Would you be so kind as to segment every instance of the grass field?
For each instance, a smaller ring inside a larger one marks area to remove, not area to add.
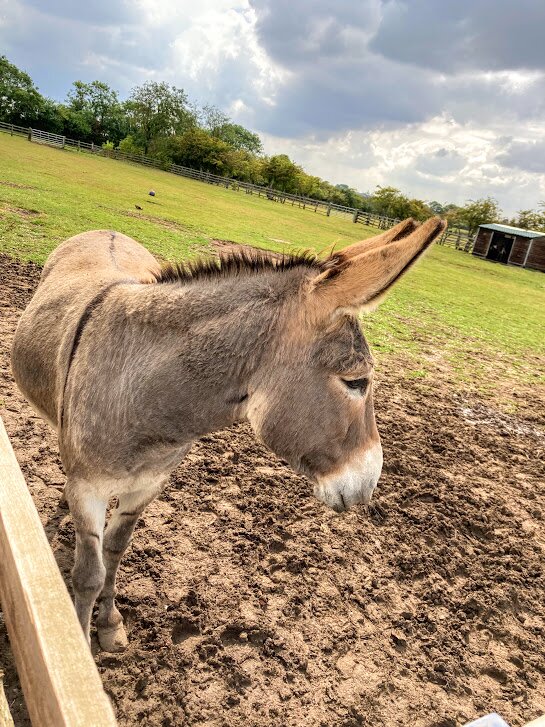
[[[216,238],[286,251],[310,248],[320,251],[377,233],[374,229],[352,224],[347,218],[323,215],[178,177],[167,173],[69,151],[52,149],[0,133],[0,251],[42,264],[50,251],[65,238],[87,229],[114,228],[139,240],[153,252],[169,259],[181,259]],[[422,263],[401,282],[380,310],[365,319],[364,326],[378,357],[399,357],[409,378],[427,379],[440,360],[449,377],[498,394],[500,382],[543,383],[545,372],[545,274],[492,264],[459,252],[435,246]],[[150,189],[157,191],[154,200],[147,194]],[[508,402],[510,388],[507,384],[504,395]]]

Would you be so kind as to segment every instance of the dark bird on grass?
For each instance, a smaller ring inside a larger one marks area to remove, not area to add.
[[[135,207],[137,210],[141,210],[144,209],[140,206],[136,204],[135,203]]]
[[[156,194],[154,190],[150,190],[149,192],[149,196],[150,196],[154,197]]]

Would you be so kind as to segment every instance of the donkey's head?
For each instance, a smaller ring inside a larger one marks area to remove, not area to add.
[[[369,503],[381,472],[383,457],[373,409],[373,360],[357,319],[358,312],[375,307],[390,289],[443,230],[445,225],[440,219],[434,218],[419,226],[410,218],[378,237],[357,243],[330,257],[321,270],[311,271],[303,279],[295,301],[287,305],[275,352],[257,374],[249,393],[248,418],[258,436],[277,454],[315,483],[314,492],[318,498],[339,512],[361,502]]]

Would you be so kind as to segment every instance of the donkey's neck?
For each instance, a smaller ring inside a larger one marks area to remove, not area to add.
[[[251,276],[204,281],[181,285],[175,283],[129,286],[112,295],[111,304],[122,307],[126,322],[123,348],[130,357],[127,361],[133,373],[131,383],[137,393],[132,399],[140,409],[134,415],[139,417],[152,410],[156,431],[168,431],[167,439],[174,441],[189,440],[229,425],[245,417],[245,406],[252,380],[278,344],[279,328],[289,313],[290,301],[295,299],[304,271],[296,269],[282,272],[266,272]]]

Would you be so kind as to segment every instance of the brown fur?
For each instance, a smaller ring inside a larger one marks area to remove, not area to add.
[[[78,616],[87,635],[94,601],[100,595],[97,624],[102,648],[116,651],[127,644],[122,621],[114,603],[116,571],[140,512],[157,494],[197,437],[247,418],[256,433],[274,452],[316,482],[318,496],[339,511],[369,496],[376,482],[379,438],[374,419],[371,382],[373,362],[367,345],[352,311],[376,299],[409,267],[443,227],[434,220],[415,230],[411,220],[404,227],[320,261],[309,255],[232,254],[217,262],[161,268],[151,254],[130,238],[108,231],[87,232],[62,243],[48,259],[36,293],[22,317],[14,339],[12,365],[17,383],[32,405],[58,430],[60,454],[67,474],[66,495],[76,527],[76,554],[73,578]],[[104,532],[106,506],[110,498],[118,497],[118,506]]]

